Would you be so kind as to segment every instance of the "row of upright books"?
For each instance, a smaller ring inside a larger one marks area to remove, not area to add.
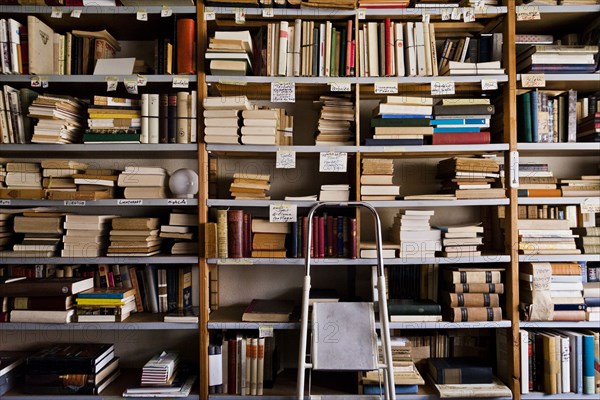
[[[214,6],[233,5],[249,7],[278,8],[289,8],[336,9],[342,9],[351,10],[359,8],[388,8],[392,9],[399,8],[447,8],[468,7],[474,7],[477,3],[473,0],[436,0],[432,1],[426,0],[342,0],[334,2],[330,0],[225,0],[210,0],[207,5]],[[498,4],[498,0],[485,0],[484,6],[494,6]],[[575,0],[564,0],[567,2]]]

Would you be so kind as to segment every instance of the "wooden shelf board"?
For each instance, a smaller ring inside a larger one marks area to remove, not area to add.
[[[84,83],[105,83],[107,76],[105,75],[44,75],[48,80],[49,83],[55,82],[58,83],[69,83],[73,84]],[[14,83],[17,82],[30,82],[35,75],[2,75],[2,81]],[[146,76],[148,83],[169,83],[173,81],[174,75],[157,75],[147,74]],[[126,79],[138,76],[134,75],[119,75],[115,76],[121,84]],[[197,75],[186,75],[190,83],[197,82]]]
[[[142,9],[149,14],[161,14],[162,6],[140,6],[136,7],[120,6],[62,6],[58,7],[42,6],[24,6],[0,6],[0,13],[38,14],[51,14],[54,8],[59,9],[66,18],[66,14],[70,14],[72,10],[82,10],[82,15],[89,14],[135,14]],[[169,6],[174,14],[196,14],[196,6]]]
[[[566,262],[589,261],[600,261],[600,254],[577,254],[575,255],[519,255],[519,262]]]
[[[158,207],[169,207],[198,206],[198,199],[104,199],[105,200],[85,200],[83,205],[87,207],[109,207],[117,206],[126,207],[132,206],[139,207],[147,206]],[[7,206],[43,207],[48,206],[58,207],[69,206],[73,206],[69,202],[79,200],[37,200],[15,199],[6,200],[6,199],[0,200],[2,205]],[[141,200],[142,204],[138,203]]]
[[[517,143],[517,149],[522,157],[533,156],[588,156],[597,157],[600,150],[600,143],[588,142],[580,142],[576,143]]]
[[[570,321],[519,321],[519,328],[565,328],[569,329],[590,328],[598,328],[600,325],[598,322],[592,321],[580,321],[576,322]]]
[[[152,155],[163,158],[172,156],[174,151],[179,157],[180,155],[195,156],[198,150],[198,144],[141,144],[137,143],[131,144],[120,144],[116,146],[107,142],[106,144],[7,144],[3,144],[0,153],[5,154],[28,154],[43,153],[44,157],[51,157],[55,154],[73,153],[77,153],[78,156],[99,153],[109,153],[110,156],[114,153],[126,153],[129,158],[143,157],[148,153],[158,153]]]
[[[420,207],[442,207],[465,206],[481,206],[504,205],[510,204],[508,198],[499,198],[497,199],[452,200],[427,200],[419,201],[415,200],[379,201],[370,201],[369,203],[375,207],[382,208],[397,208]],[[319,202],[307,201],[298,202],[281,200],[246,200],[224,199],[207,199],[207,207],[267,207],[271,204],[279,204],[284,203],[291,204],[295,204],[300,208],[310,208]]]
[[[158,255],[147,257],[104,257],[74,258],[52,257],[47,258],[33,257],[4,257],[0,258],[0,265],[15,264],[25,264],[29,265],[36,264],[50,264],[54,265],[71,264],[171,264],[175,265],[184,264],[198,264],[198,257],[194,256],[180,256]]]

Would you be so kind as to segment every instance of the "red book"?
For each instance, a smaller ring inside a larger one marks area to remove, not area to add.
[[[321,259],[325,257],[325,219],[323,216],[319,216],[318,219],[318,238],[319,236],[318,245],[318,255]]]
[[[433,145],[470,144],[490,144],[490,132],[462,132],[440,133],[433,133]]]
[[[107,275],[108,283],[108,287],[112,288],[115,287],[115,283],[114,274],[112,271],[108,271]]]
[[[306,217],[302,217],[302,246],[301,253],[302,257],[306,257],[307,255],[307,232],[308,218]]]
[[[350,258],[355,259],[357,258],[357,222],[356,218],[350,218],[349,221],[350,240],[349,241],[350,249],[349,247]]]
[[[191,17],[177,20],[177,74],[195,74],[195,21]]]
[[[385,21],[385,76],[392,76],[392,59],[393,55],[392,52],[393,46],[391,34],[391,22],[390,18],[386,18]]]
[[[252,240],[251,223],[251,215],[248,213],[244,213],[243,216],[243,257],[251,257],[251,252],[252,248],[251,244]]]
[[[21,60],[22,74],[29,74],[29,57],[28,52],[29,54],[28,43],[28,35],[27,24],[23,24],[20,29],[19,33],[20,39],[20,54]]]
[[[318,248],[319,244],[318,223],[318,217],[314,216],[316,217],[313,217],[312,226],[312,238],[311,247],[312,257],[317,258],[319,257]]]
[[[334,221],[334,217],[332,216],[327,216],[326,224],[327,244],[326,253],[328,257],[330,257],[334,256],[334,249],[333,247],[335,242],[334,237],[334,230],[335,226]]]
[[[351,18],[347,22],[347,27],[346,50],[346,63],[345,76],[352,76],[351,72],[351,68],[353,63],[352,40],[352,35],[353,29],[352,31],[353,22]]]
[[[355,39],[352,40],[351,55],[351,67],[350,76],[354,76],[356,75],[355,71],[356,61],[356,43]]]
[[[228,253],[230,258],[241,258],[244,256],[243,249],[244,236],[243,223],[243,210],[229,210],[227,214],[228,216]]]
[[[227,374],[228,390],[228,394],[236,395],[236,385],[237,379],[236,375],[237,365],[236,355],[237,347],[237,340],[227,340],[228,352]]]
[[[338,240],[340,231],[339,228],[339,216],[335,216],[337,217],[333,217],[333,247],[333,256],[335,257],[339,257],[338,250],[339,246],[338,245]]]

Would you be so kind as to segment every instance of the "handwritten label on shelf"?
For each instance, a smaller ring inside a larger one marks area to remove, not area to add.
[[[86,201],[84,200],[64,200],[63,205],[68,206],[86,206]]]
[[[71,11],[70,16],[72,18],[80,18],[82,13],[82,10],[80,9],[75,9]]]
[[[428,13],[424,13],[422,16],[422,22],[425,23],[430,23],[431,17],[432,16]]]
[[[176,75],[173,77],[172,86],[174,88],[188,88],[189,86],[189,77],[182,75]]]
[[[297,204],[280,203],[278,204],[271,204],[269,207],[269,222],[297,222]]]
[[[541,18],[540,12],[538,6],[530,5],[523,6],[516,6],[516,13],[517,21],[527,21],[540,20]]]
[[[431,82],[431,95],[450,95],[455,94],[455,82],[448,80],[436,80]]]
[[[148,15],[146,11],[142,9],[140,10],[138,10],[136,14],[136,19],[140,21],[148,21]]]
[[[11,200],[0,200],[0,206],[10,206],[11,204]]]
[[[442,21],[449,21],[451,18],[452,9],[447,8],[443,8],[445,9],[442,9],[441,16]]]
[[[288,150],[278,150],[276,154],[276,168],[283,169],[294,169],[296,166],[296,152]]]
[[[475,5],[475,9],[476,9],[480,10],[485,8],[485,0],[476,0]]]
[[[260,325],[259,328],[259,338],[273,337],[274,335],[274,331],[273,326],[269,325]]]
[[[600,213],[600,199],[598,198],[586,198],[584,202],[582,203],[581,204],[581,212],[584,213]]]
[[[319,171],[322,172],[347,172],[347,153],[343,152],[337,152],[332,151],[328,152],[320,152]]]
[[[56,7],[53,7],[51,13],[51,18],[62,18],[62,10]]]
[[[273,18],[274,16],[274,11],[273,7],[266,7],[262,9],[262,16],[265,18]]]
[[[374,93],[377,94],[394,94],[398,93],[398,83],[395,81],[376,81],[374,84]]]
[[[496,79],[482,79],[481,82],[481,87],[483,91],[492,90],[497,90],[498,88],[498,83]]]
[[[519,186],[519,155],[518,151],[511,151],[510,154],[510,187],[514,188],[518,188]]]
[[[147,77],[143,75],[137,75],[137,86],[146,86],[147,84]]]
[[[205,21],[209,21],[216,20],[216,13],[214,9],[210,8],[206,8],[204,12],[204,19]]]
[[[295,82],[273,81],[271,84],[271,102],[286,102],[295,103]]]
[[[471,7],[467,7],[469,8],[464,8],[463,15],[463,21],[467,23],[470,22],[475,22],[476,18],[475,17],[475,9]]]
[[[238,24],[244,24],[246,20],[245,19],[246,13],[245,9],[241,8],[236,8],[235,11],[235,23]]]
[[[106,77],[107,87],[107,92],[114,91],[118,90],[117,89],[118,83],[118,78],[113,76],[108,76]]]
[[[143,200],[141,199],[118,199],[117,201],[117,205],[130,206],[138,206],[143,205]]]
[[[366,19],[366,9],[358,9],[357,12],[358,18],[359,20],[363,20]]]
[[[188,200],[186,199],[167,199],[167,205],[174,206],[179,206],[188,205]]]
[[[462,8],[458,7],[457,7],[453,9],[452,10],[450,19],[453,20],[457,20],[457,21],[461,19],[462,12],[463,12]]]
[[[42,88],[47,88],[48,86],[48,77],[42,76],[32,76],[30,81],[31,87]]]
[[[247,258],[230,258],[226,259],[221,259],[217,260],[217,264],[222,265],[253,265],[254,263],[255,262],[251,259]]]
[[[129,94],[138,94],[138,89],[137,78],[126,78],[128,79],[124,79],[124,84],[126,89]]]
[[[172,16],[173,12],[173,10],[167,6],[163,6],[161,10],[161,17],[168,17]]]
[[[331,93],[332,92],[350,92],[351,90],[351,83],[349,82],[330,82],[329,84]]]
[[[546,76],[542,73],[540,74],[521,74],[521,83],[523,88],[527,88],[544,87],[546,86],[545,77]]]

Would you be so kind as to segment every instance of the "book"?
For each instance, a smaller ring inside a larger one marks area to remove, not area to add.
[[[84,344],[72,343],[58,344],[50,346],[28,357],[26,362],[28,373],[54,373],[63,374],[76,373],[94,374],[100,371],[114,359],[114,345],[110,344],[104,344],[88,343]]]
[[[0,296],[5,297],[43,296],[61,296],[77,294],[86,290],[93,288],[94,282],[94,278],[30,278],[7,283],[0,283]]]
[[[432,358],[428,359],[428,370],[435,383],[442,384],[469,384],[492,383],[493,379],[492,368],[485,360],[468,358],[458,358]]]
[[[293,310],[293,302],[284,300],[268,300],[254,299],[246,308],[242,316],[242,321],[247,322],[289,322],[291,314]]]

